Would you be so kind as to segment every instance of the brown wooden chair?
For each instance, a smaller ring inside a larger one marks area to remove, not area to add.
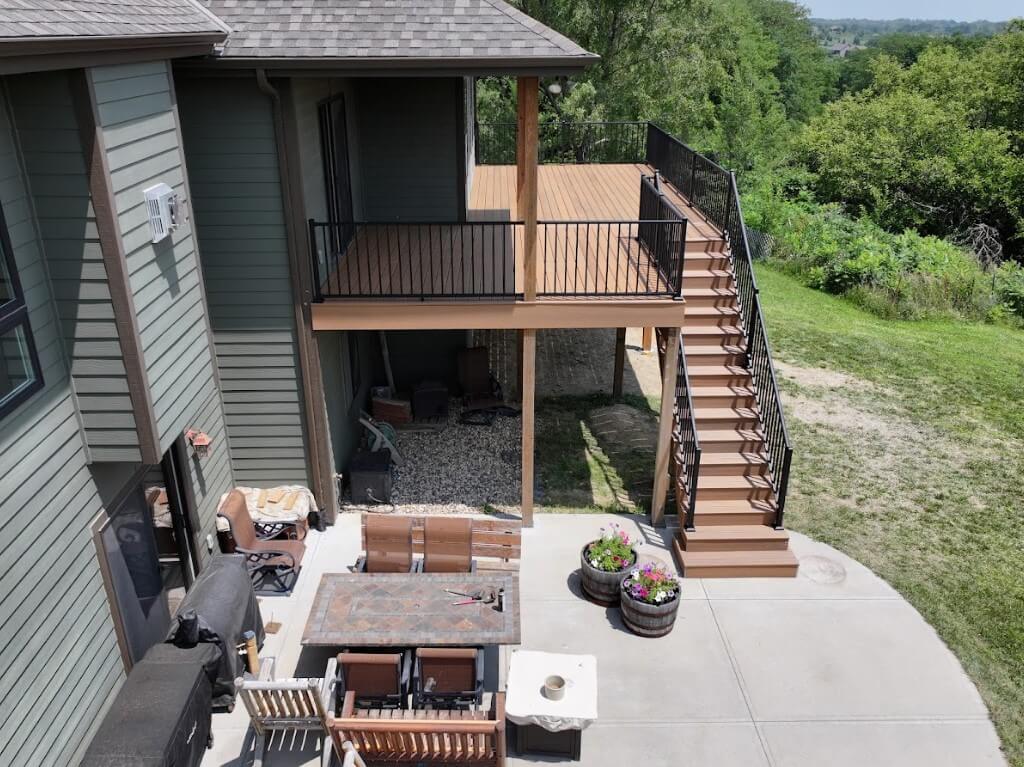
[[[484,654],[481,648],[417,648],[413,668],[413,694],[414,708],[463,709],[481,705],[484,682]]]
[[[283,539],[265,540],[260,538],[249,512],[244,494],[238,490],[231,490],[216,513],[229,521],[236,552],[246,555],[248,569],[257,588],[266,588],[268,577],[278,592],[290,593],[298,574],[305,551],[304,541]]]
[[[422,572],[461,573],[475,572],[475,564],[472,555],[472,544],[473,530],[472,519],[465,517],[443,517],[439,516],[424,518],[424,555]]]
[[[432,712],[402,711],[391,717],[374,716],[374,712],[359,711],[355,707],[352,693],[345,695],[340,717],[329,716],[328,724],[338,757],[352,752],[371,765],[376,763],[421,765],[462,764],[492,767],[505,767],[507,759],[505,723],[504,693],[497,692],[488,711],[454,711],[442,719]]]
[[[413,557],[412,522],[411,517],[395,516],[364,515],[365,554],[356,561],[355,572],[380,573],[396,573],[415,572],[418,566]]]
[[[347,691],[355,692],[356,705],[363,708],[406,708],[409,689],[411,666],[409,653],[363,653],[346,651],[337,655],[338,677],[337,691],[340,698]]]

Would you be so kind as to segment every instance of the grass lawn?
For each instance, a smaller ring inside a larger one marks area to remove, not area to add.
[[[761,267],[758,276],[795,450],[786,526],[826,542],[864,563],[898,589],[924,616],[958,656],[990,708],[1012,766],[1024,767],[1024,454],[1024,333],[1012,329],[948,321],[902,322],[882,320],[836,298],[806,288],[782,274]]]

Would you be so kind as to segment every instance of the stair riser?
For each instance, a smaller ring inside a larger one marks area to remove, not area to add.
[[[757,578],[775,577],[786,578],[796,577],[799,565],[777,566],[741,566],[733,565],[728,566],[693,567],[687,568],[683,571],[684,577],[695,578],[738,578],[742,577]]]
[[[684,269],[692,269],[711,268],[723,270],[731,270],[731,261],[727,254],[719,252],[695,252],[690,250],[691,243],[688,243],[686,255],[684,262]]]
[[[702,500],[712,501],[721,500],[769,500],[772,496],[771,488],[757,488],[741,487],[739,488],[698,488],[697,495],[698,503]]]
[[[708,241],[692,240],[688,239],[686,245],[687,262],[691,253],[695,255],[711,253],[717,254],[725,252],[725,243],[722,239]]]
[[[695,407],[700,408],[740,408],[753,407],[756,401],[754,396],[750,395],[716,395],[710,396],[706,395],[692,394]]]
[[[684,296],[687,308],[707,307],[726,308],[737,308],[736,297],[732,295],[725,295],[721,296]]]
[[[729,373],[711,374],[707,374],[695,375],[691,369],[689,378],[692,387],[711,386],[733,386],[750,388],[751,384],[751,379],[749,375],[743,374],[738,375]]]
[[[766,464],[750,464],[746,463],[738,464],[724,464],[726,465],[702,463],[700,469],[700,476],[764,476],[766,473]]]
[[[694,347],[686,346],[686,358],[688,366],[734,366],[741,367],[745,362],[745,354],[741,353],[722,352],[699,354],[696,353]]]
[[[700,552],[707,551],[714,552],[737,551],[779,551],[788,549],[788,541],[784,540],[773,541],[753,540],[741,540],[733,539],[721,541],[685,541],[684,535],[684,550],[691,552]]]
[[[742,344],[744,339],[743,334],[738,332],[720,333],[711,334],[688,334],[684,333],[684,347],[719,347],[723,345],[738,346]]]
[[[749,429],[753,429],[757,427],[758,423],[756,417],[747,418],[735,416],[723,417],[709,417],[700,415],[699,410],[696,416],[696,421],[699,433],[700,429],[709,429],[713,430],[730,428]]]
[[[774,523],[774,514],[753,512],[734,512],[702,513],[698,511],[694,516],[694,524],[697,528],[704,526],[762,524],[768,525]]]
[[[710,274],[706,275],[700,274],[688,274],[684,273],[683,280],[683,288],[717,288],[728,289],[733,287],[733,280],[731,276],[718,276]]]
[[[684,339],[688,338],[687,331],[692,328],[721,327],[735,327],[739,326],[740,319],[737,315],[733,314],[701,315],[694,314],[688,311],[685,317],[685,323],[683,329],[683,333]]]

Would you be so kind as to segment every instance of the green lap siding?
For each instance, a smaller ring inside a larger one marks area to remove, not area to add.
[[[34,222],[30,193],[20,167],[6,103],[0,106],[0,193],[19,274],[25,288],[32,331],[39,353],[45,388],[4,418],[0,427],[0,556],[5,564],[0,571],[0,656],[5,660],[0,675],[0,708],[5,712],[0,729],[0,764],[31,767],[74,764],[115,688],[123,678],[121,662],[89,527],[103,507],[90,473],[65,359],[62,322],[50,289],[39,231],[55,232],[54,220]]]
[[[68,72],[53,72],[10,77],[9,86],[14,120],[20,137],[24,162],[46,254],[46,260],[66,350],[91,458],[96,461],[141,461],[139,442],[118,336],[88,182],[79,129],[73,103],[70,78]]]
[[[309,463],[305,446],[302,390],[284,213],[272,109],[269,98],[259,91],[253,79],[196,79],[181,76],[177,86],[198,238],[203,257],[203,271],[220,375],[233,473],[239,485],[309,484]],[[230,103],[230,119],[224,118],[224,108]]]

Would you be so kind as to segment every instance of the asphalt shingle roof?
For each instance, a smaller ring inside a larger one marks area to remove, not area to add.
[[[500,0],[204,0],[206,6],[232,28],[222,56],[226,58],[338,59],[491,59],[526,58],[586,62],[596,57],[568,39]]]
[[[78,38],[99,37],[142,37],[212,33],[225,33],[226,27],[193,0],[0,0],[0,39],[13,39],[24,40],[72,37]]]

